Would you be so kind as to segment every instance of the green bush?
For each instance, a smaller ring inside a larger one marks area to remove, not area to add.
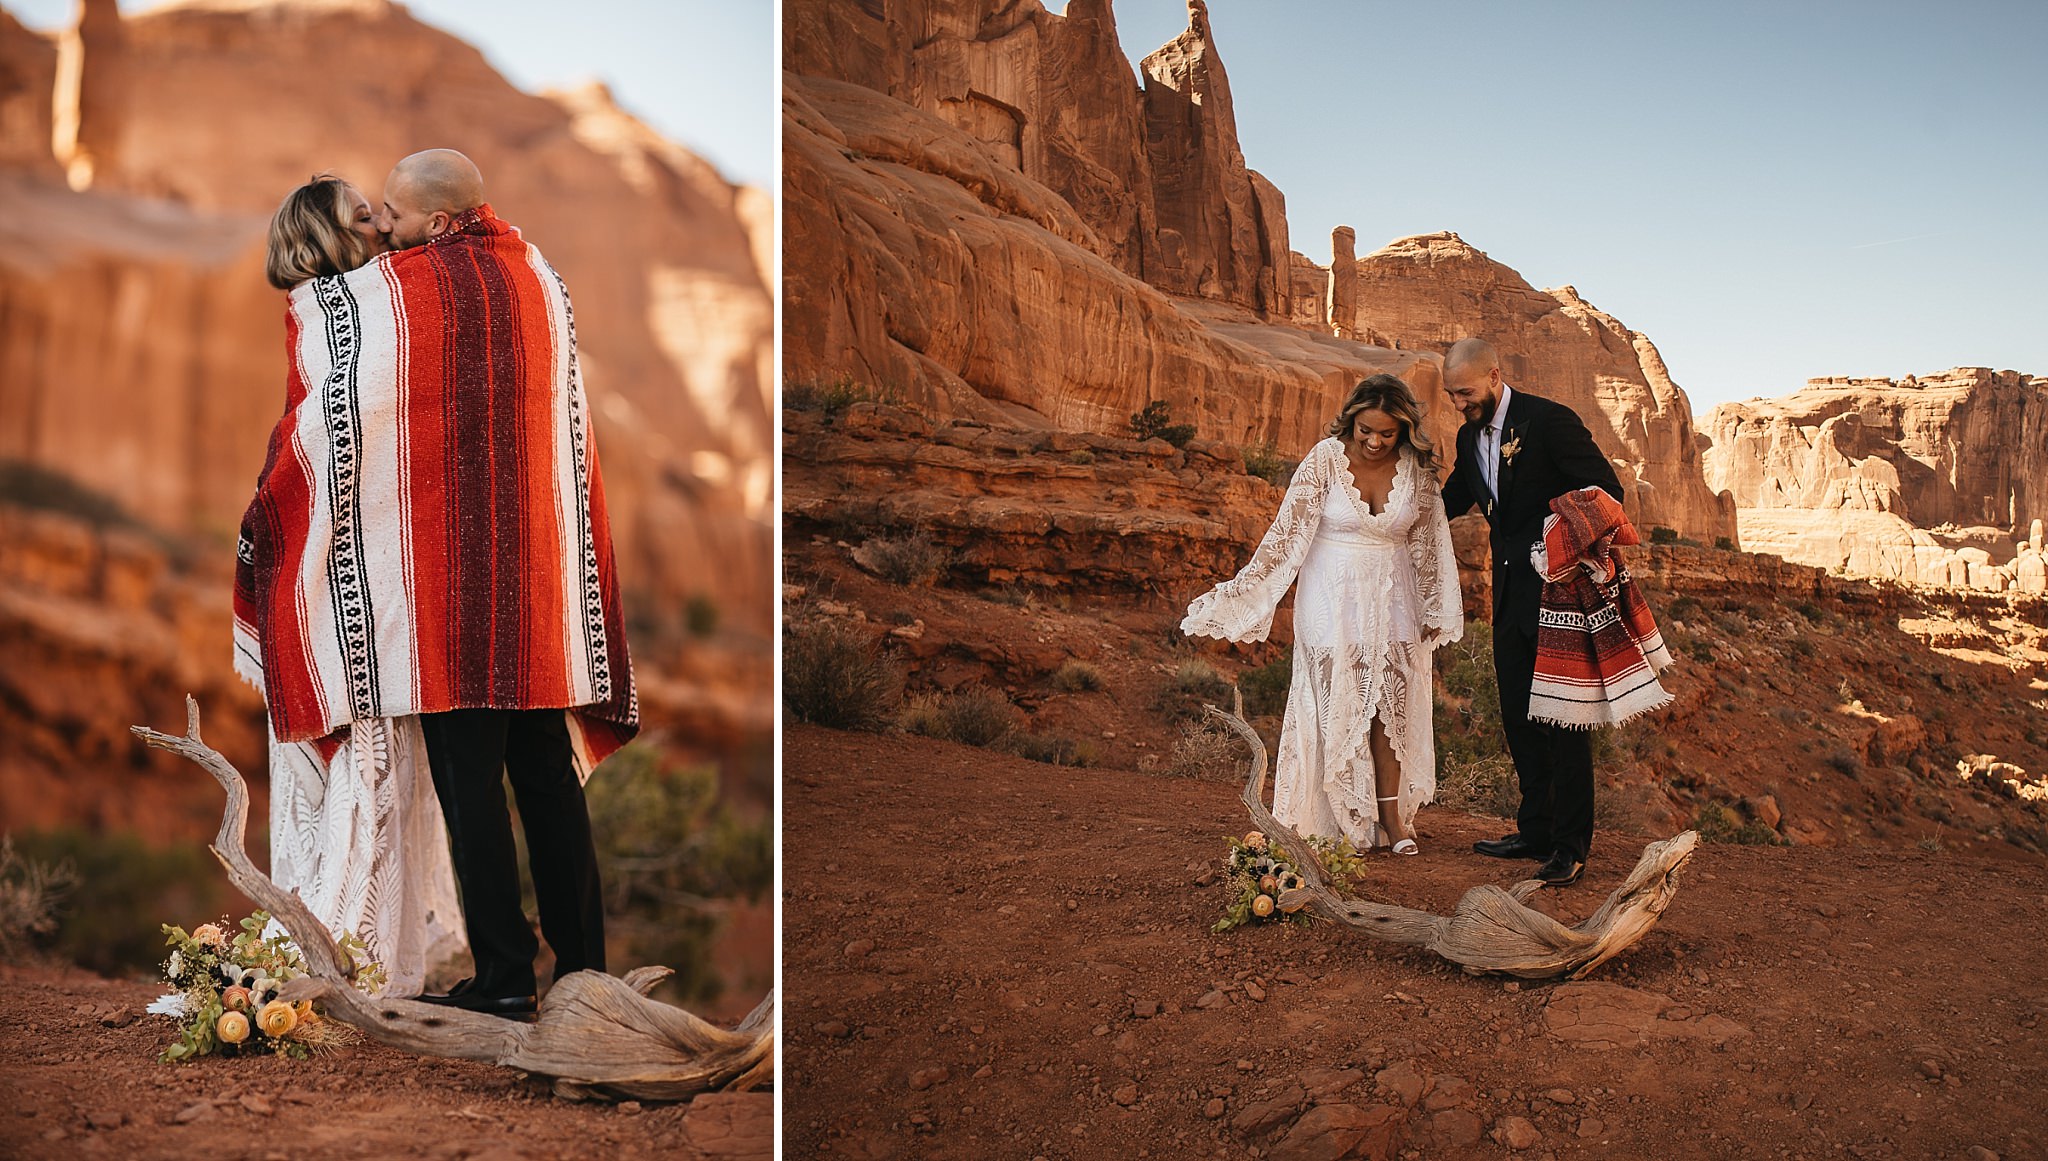
[[[1713,543],[1714,548],[1721,551],[1731,552],[1736,551],[1736,546],[1732,538],[1725,536],[1717,536]]]
[[[1089,767],[1095,765],[1100,758],[1097,749],[1091,741],[1075,739],[1064,735],[1019,732],[1011,735],[1002,745],[1011,752],[1030,760],[1057,766]]]
[[[848,376],[829,384],[810,383],[806,384],[784,383],[783,407],[793,411],[823,413],[827,419],[835,418],[853,404],[865,402],[891,402],[897,393],[887,390],[879,390],[856,382]]]
[[[12,459],[0,459],[0,500],[29,508],[60,512],[96,526],[139,527],[137,521],[114,500],[79,483],[67,476],[30,462]]]
[[[835,620],[822,620],[811,624],[785,629],[783,693],[784,706],[799,720],[837,729],[877,731],[887,727],[901,698],[902,675],[863,631]]]
[[[35,859],[21,857],[15,850],[11,835],[0,836],[0,961],[16,959],[29,949],[37,938],[51,936],[57,929],[60,910],[76,882],[75,870],[69,862],[48,864]]]
[[[1285,488],[1289,484],[1297,462],[1282,455],[1272,443],[1263,443],[1242,448],[1242,457],[1247,474],[1263,479],[1277,487]]]
[[[902,537],[876,537],[866,540],[855,553],[856,561],[892,583],[905,586],[920,586],[933,583],[942,576],[951,563],[951,553],[934,543],[921,532]]]
[[[1519,784],[1512,760],[1505,752],[1483,756],[1464,758],[1439,755],[1436,803],[1450,808],[1500,818],[1515,818],[1520,804]]]
[[[1702,841],[1710,843],[1749,845],[1778,845],[1781,841],[1775,831],[1755,820],[1745,821],[1724,804],[1716,801],[1709,801],[1701,806],[1693,819],[1692,828],[1699,832]]]
[[[1678,532],[1674,529],[1663,526],[1653,526],[1650,531],[1650,543],[1655,544],[1670,544],[1677,543],[1680,539]]]
[[[36,938],[37,943],[60,957],[104,976],[155,975],[166,955],[160,925],[167,922],[189,926],[215,919],[242,903],[218,865],[202,845],[155,848],[131,832],[96,833],[73,827],[14,835],[18,858],[52,868],[70,867],[75,885],[52,930]]]
[[[1504,753],[1499,707],[1499,694],[1492,653],[1492,627],[1484,621],[1467,621],[1462,640],[1435,650],[1437,681],[1444,695],[1463,703],[1455,707],[1440,703],[1433,717],[1440,782],[1448,765],[1495,757]]]
[[[1130,416],[1129,425],[1134,437],[1140,440],[1159,438],[1176,447],[1184,447],[1194,437],[1196,430],[1193,425],[1177,424],[1172,423],[1169,406],[1165,400],[1152,400],[1139,412]]]
[[[716,633],[720,617],[718,606],[708,594],[698,593],[692,595],[686,603],[685,612],[686,625],[691,635],[700,638],[707,638]]]
[[[1233,704],[1232,685],[1218,674],[1207,662],[1197,659],[1180,662],[1169,678],[1155,705],[1169,720],[1182,721],[1202,718],[1205,703],[1227,708]]]
[[[1292,657],[1283,656],[1263,666],[1245,671],[1240,676],[1238,684],[1244,695],[1246,714],[1250,717],[1274,716],[1282,713],[1291,687]]]
[[[1245,776],[1246,749],[1244,743],[1235,732],[1206,720],[1198,719],[1183,723],[1165,764],[1165,772],[1171,776],[1223,781],[1237,781]]]

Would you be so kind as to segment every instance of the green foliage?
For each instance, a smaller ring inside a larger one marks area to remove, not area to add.
[[[774,885],[773,819],[746,820],[736,817],[721,797],[718,770],[712,766],[679,766],[666,761],[654,746],[636,742],[615,754],[585,787],[592,831],[598,846],[608,932],[624,944],[622,962],[667,965],[677,973],[663,987],[669,998],[679,1002],[714,1000],[723,985],[710,963],[711,948],[722,926],[728,899],[761,900]]]
[[[159,848],[150,846],[132,832],[96,833],[66,826],[55,830],[23,832],[13,837],[21,859],[48,867],[71,867],[75,885],[71,896],[90,905],[73,907],[58,916],[54,929],[37,939],[52,954],[105,976],[154,975],[163,954],[157,933],[165,915],[220,914],[235,897],[211,856],[199,845]]]
[[[1736,550],[1734,542],[1732,538],[1725,536],[1717,536],[1713,543],[1714,548],[1721,551],[1732,552]]]
[[[719,609],[712,597],[704,593],[696,593],[689,598],[685,607],[685,623],[691,635],[700,638],[707,638],[716,633],[720,617]]]
[[[1066,457],[1071,464],[1084,466],[1093,464],[1096,458],[1094,452],[1085,448],[1071,450]]]
[[[901,716],[899,724],[906,732],[972,746],[989,746],[1005,739],[1017,728],[1017,714],[1010,702],[1001,692],[977,683],[944,695],[923,695],[912,700]]]
[[[1779,845],[1782,841],[1772,829],[1755,820],[1745,821],[1721,802],[1710,801],[1701,805],[1693,820],[1691,828],[1699,832],[1702,841],[1710,843],[1749,845]]]
[[[1154,707],[1172,721],[1201,719],[1205,703],[1227,708],[1233,703],[1232,686],[1207,662],[1197,659],[1182,661],[1174,670],[1160,693]]]
[[[1068,659],[1051,676],[1051,684],[1055,690],[1068,693],[1102,690],[1104,683],[1101,672],[1090,663],[1076,659]]]
[[[1716,655],[1710,643],[1702,638],[1694,638],[1686,644],[1686,651],[1694,661],[1703,664],[1712,664],[1715,660]]]
[[[1177,738],[1167,757],[1165,772],[1171,776],[1224,781],[1237,781],[1243,772],[1244,752],[1242,742],[1235,733],[1215,725],[1204,717],[1182,722]]]
[[[784,635],[783,705],[799,720],[837,729],[878,731],[890,724],[901,696],[902,677],[897,667],[882,655],[872,639],[859,628],[830,619],[787,628]]]
[[[1665,616],[1669,619],[1679,621],[1692,621],[1698,618],[1703,610],[1702,604],[1696,599],[1688,595],[1679,597],[1672,601],[1665,611]]]
[[[24,507],[57,512],[77,518],[95,526],[139,527],[137,521],[114,500],[77,482],[68,476],[26,461],[0,458],[0,500]]]
[[[1172,423],[1169,404],[1165,401],[1156,399],[1147,403],[1141,411],[1130,416],[1129,424],[1134,438],[1141,440],[1159,438],[1176,447],[1184,447],[1194,437],[1196,429],[1193,425],[1177,424]]]
[[[887,403],[895,401],[896,391],[879,389],[855,382],[851,377],[843,377],[832,383],[784,384],[783,405],[785,409],[803,412],[820,412],[830,421],[855,403],[874,402]]]
[[[1218,934],[1249,923],[1284,922],[1308,925],[1314,917],[1304,906],[1287,913],[1278,906],[1280,896],[1288,889],[1304,884],[1298,869],[1282,847],[1268,836],[1254,832],[1242,838],[1226,838],[1229,848],[1223,863],[1232,892],[1223,916],[1211,929]],[[1330,889],[1341,896],[1347,883],[1364,872],[1364,860],[1347,839],[1317,835],[1306,840],[1322,867]],[[1266,915],[1257,914],[1262,895],[1271,903]],[[1271,889],[1264,888],[1263,881],[1268,875],[1275,880]]]
[[[1287,696],[1291,685],[1292,657],[1282,656],[1260,667],[1245,671],[1240,675],[1238,685],[1244,696],[1247,717],[1277,716],[1284,711]]]
[[[1242,448],[1242,457],[1247,474],[1263,479],[1277,487],[1285,488],[1290,482],[1298,461],[1283,456],[1271,442]]]
[[[1484,621],[1467,621],[1461,640],[1438,649],[1435,658],[1439,686],[1446,700],[1433,715],[1440,784],[1450,765],[1498,756],[1503,752],[1498,689],[1492,654],[1492,627]]]
[[[1825,612],[1811,601],[1803,601],[1795,607],[1795,611],[1812,624],[1820,624],[1826,617]]]
[[[1677,530],[1664,526],[1653,526],[1650,531],[1650,543],[1655,544],[1670,544],[1678,542],[1680,538]]]
[[[1862,771],[1862,762],[1846,749],[1838,748],[1829,753],[1824,760],[1825,764],[1839,773],[1850,778],[1856,778]]]

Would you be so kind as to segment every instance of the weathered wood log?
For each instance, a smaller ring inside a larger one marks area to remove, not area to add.
[[[564,975],[542,999],[535,1022],[528,1023],[409,1000],[377,999],[351,986],[358,968],[295,892],[282,889],[253,865],[244,848],[249,800],[245,780],[232,764],[201,740],[199,706],[187,696],[188,728],[184,738],[137,726],[131,730],[147,744],[189,758],[213,775],[228,795],[221,826],[211,848],[235,886],[265,910],[293,937],[310,973],[285,985],[281,999],[320,1001],[330,1017],[356,1028],[373,1041],[416,1054],[491,1062],[550,1080],[557,1095],[570,1099],[597,1098],[678,1101],[709,1090],[743,1091],[774,1082],[773,991],[735,1029],[723,1029],[679,1008],[649,999],[645,994],[672,973],[664,967],[639,967],[622,978],[587,970]]]
[[[1591,917],[1571,928],[1521,903],[1545,885],[1531,878],[1508,889],[1490,883],[1470,889],[1450,916],[1335,895],[1314,849],[1292,828],[1280,824],[1263,802],[1269,759],[1262,738],[1242,719],[1242,694],[1236,694],[1235,713],[1205,705],[1205,711],[1243,737],[1253,751],[1242,800],[1259,830],[1279,843],[1307,885],[1284,892],[1278,901],[1285,911],[1305,906],[1313,913],[1362,930],[1379,939],[1427,949],[1474,974],[1501,974],[1533,979],[1580,978],[1637,942],[1656,922],[1676,892],[1679,873],[1699,845],[1699,835],[1690,829],[1670,839],[1649,843],[1634,870]]]

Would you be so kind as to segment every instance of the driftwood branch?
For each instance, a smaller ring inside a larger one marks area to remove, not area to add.
[[[377,1042],[415,1054],[491,1062],[551,1080],[558,1096],[681,1101],[706,1090],[742,1091],[774,1082],[773,992],[736,1029],[723,1029],[679,1008],[647,998],[646,993],[673,973],[665,967],[639,967],[622,978],[594,971],[577,971],[558,980],[539,1005],[538,1019],[531,1024],[414,1001],[371,998],[351,985],[357,968],[295,892],[282,889],[253,865],[244,848],[249,799],[245,781],[232,764],[201,740],[197,703],[187,696],[188,729],[182,738],[138,726],[132,731],[147,744],[189,758],[211,773],[227,793],[224,817],[212,849],[236,887],[265,910],[293,937],[310,973],[285,985],[281,999],[321,1001],[328,1014]]]
[[[1337,897],[1312,847],[1290,827],[1280,824],[1263,802],[1269,759],[1262,739],[1243,719],[1241,693],[1232,713],[1207,705],[1204,711],[1241,735],[1253,752],[1242,799],[1257,827],[1280,845],[1306,884],[1283,893],[1279,901],[1285,911],[1304,906],[1313,913],[1362,930],[1379,939],[1427,949],[1475,974],[1503,974],[1526,978],[1582,977],[1638,941],[1656,922],[1676,892],[1679,873],[1698,846],[1699,835],[1693,830],[1648,845],[1634,870],[1591,917],[1572,928],[1522,904],[1544,885],[1533,878],[1506,889],[1490,883],[1470,889],[1450,917],[1366,900]]]

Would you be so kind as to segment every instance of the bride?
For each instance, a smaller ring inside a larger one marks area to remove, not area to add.
[[[1457,567],[1437,481],[1437,462],[1416,400],[1402,380],[1382,373],[1359,382],[1329,428],[1296,470],[1276,517],[1243,571],[1192,602],[1181,631],[1241,642],[1263,640],[1286,589],[1296,584],[1292,678],[1278,747],[1273,811],[1278,820],[1305,835],[1343,836],[1361,849],[1388,844],[1396,854],[1418,854],[1413,827],[1415,812],[1436,792],[1432,723],[1432,655],[1435,647],[1460,639],[1463,623]]]
[[[386,971],[385,997],[420,995],[429,971],[467,949],[444,822],[431,778],[420,720],[409,717],[361,719],[335,734],[312,742],[283,742],[270,733],[270,877],[283,889],[296,891],[334,936],[353,931]],[[266,276],[282,290],[360,267],[384,251],[383,220],[356,186],[334,176],[320,176],[289,194],[276,213],[269,230]],[[235,664],[238,673],[265,693],[263,661],[258,644],[267,612],[259,602],[256,571],[300,563],[278,560],[275,514],[266,509],[261,488],[243,520],[235,593]],[[263,474],[275,469],[291,433],[282,425],[274,432]],[[288,377],[287,392],[304,392],[306,385],[297,373]]]

